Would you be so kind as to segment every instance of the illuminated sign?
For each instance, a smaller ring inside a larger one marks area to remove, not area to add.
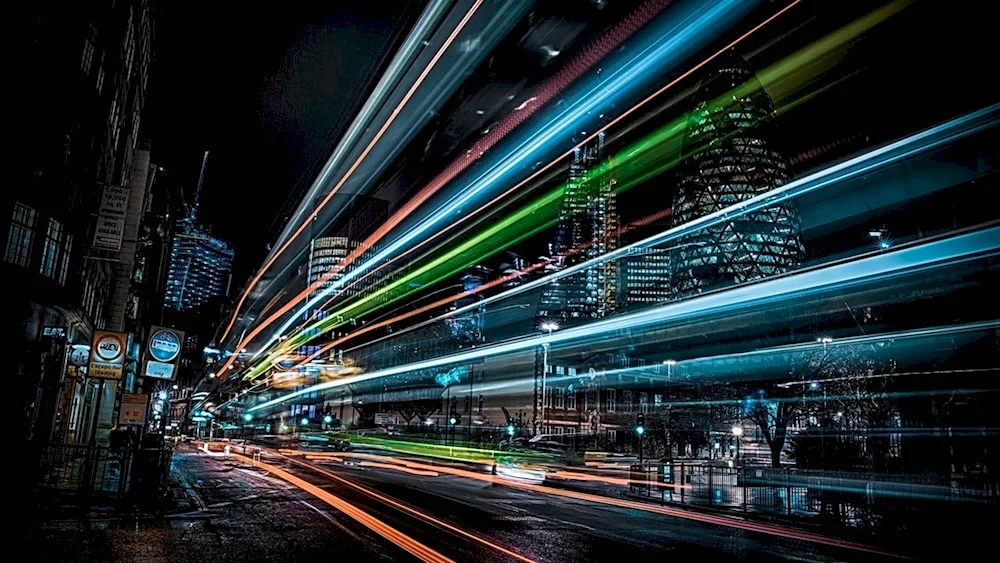
[[[184,333],[173,329],[152,326],[150,335],[147,345],[147,357],[144,363],[143,376],[161,379],[173,379],[177,371],[177,365],[182,349],[184,341]]]
[[[149,351],[155,360],[166,363],[172,361],[179,355],[181,347],[180,339],[176,332],[168,329],[162,329],[153,333],[149,342]]]
[[[88,376],[101,379],[120,380],[123,374],[125,359],[125,346],[127,335],[123,333],[107,331],[95,331],[90,351],[88,369]]]
[[[69,357],[70,363],[75,366],[81,367],[88,365],[90,354],[90,346],[84,345],[72,345]]]

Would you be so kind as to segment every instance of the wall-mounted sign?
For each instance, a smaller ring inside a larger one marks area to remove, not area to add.
[[[129,196],[129,188],[115,185],[106,185],[103,191],[95,232],[93,247],[116,251],[120,250],[124,232],[125,220]]]
[[[124,425],[131,425],[144,426],[146,421],[149,396],[144,394],[134,394],[126,393],[122,395],[122,400],[119,418],[119,424]]]
[[[66,335],[65,327],[45,326],[47,327],[43,327],[43,336],[60,337],[65,337]]]
[[[69,354],[69,360],[72,365],[79,367],[86,366],[89,361],[91,347],[88,345],[72,345]]]
[[[153,326],[151,330],[150,337],[147,346],[147,357],[144,365],[143,376],[161,379],[174,379],[177,370],[177,366],[184,342],[184,335],[183,331]]]
[[[123,333],[107,331],[95,331],[90,351],[88,369],[88,376],[101,379],[120,380],[123,374],[125,357],[127,335]]]

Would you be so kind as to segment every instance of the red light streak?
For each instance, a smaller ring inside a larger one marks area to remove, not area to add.
[[[682,81],[780,16],[802,1],[795,0],[785,7],[653,93],[602,127],[573,147],[487,203],[450,224],[438,232],[381,265],[377,269],[385,268],[420,248],[435,238],[452,229],[520,189],[525,185],[533,181],[578,149]],[[448,168],[405,205],[374,233],[326,274],[316,283],[321,283],[345,269],[366,250],[370,248],[422,203],[454,176],[447,177]],[[355,281],[352,285],[373,274],[374,270]],[[339,293],[331,297],[322,307],[326,307]],[[469,160],[465,159],[452,164],[453,167]],[[478,152],[472,155],[478,158]]]
[[[800,3],[803,0],[794,0],[786,6],[711,55],[654,92],[594,132],[572,148],[557,157],[503,193],[444,228],[433,236],[414,246],[378,267],[383,268],[421,247],[440,235],[457,226],[533,181],[578,149],[661,95],[758,31]],[[407,216],[424,200],[416,201],[436,183],[437,178],[405,205],[363,243],[314,283],[251,332],[236,348],[240,348],[286,312],[313,292],[322,284],[347,267],[365,251],[386,235],[391,227],[396,225],[405,218],[404,211]],[[221,376],[236,357],[230,357],[217,374]],[[223,339],[235,320],[235,315],[223,335]],[[424,199],[429,198],[432,193],[428,193]],[[297,233],[304,229],[306,222]]]
[[[302,223],[287,241],[282,245],[271,259],[260,269],[239,299],[231,319],[219,340],[224,341],[238,316],[239,311],[246,298],[267,270],[274,262],[309,225],[311,221],[345,183],[372,149],[395,119],[423,81],[481,5],[483,0],[477,0],[472,6],[432,58],[379,130],[353,164],[315,209]],[[248,341],[245,339],[236,349],[240,348]]]

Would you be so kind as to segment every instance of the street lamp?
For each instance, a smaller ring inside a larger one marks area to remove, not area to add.
[[[732,434],[736,438],[737,446],[737,451],[736,456],[737,460],[740,460],[740,453],[743,430],[742,426],[734,425],[731,430]]]
[[[542,377],[541,400],[542,406],[541,411],[541,428],[545,428],[546,416],[546,388],[547,382],[548,360],[549,342],[543,343],[543,370]],[[548,321],[542,323],[540,328],[546,331],[549,336],[552,332],[559,329],[559,325],[554,322]]]

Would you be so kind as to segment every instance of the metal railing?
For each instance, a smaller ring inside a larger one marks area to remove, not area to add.
[[[729,467],[675,462],[676,463],[635,464],[630,467],[630,493],[666,502],[698,505],[791,516],[818,517],[831,522],[848,526],[865,526],[873,522],[873,515],[888,507],[905,504],[911,507],[926,507],[959,501],[970,501],[980,504],[998,502],[997,496],[968,495],[930,476],[877,474],[806,470],[760,466]]]
[[[37,487],[39,491],[70,494],[83,494],[106,497],[121,497],[128,493],[140,495],[156,495],[166,489],[172,450],[168,448],[113,448],[98,446],[63,444],[48,444],[41,447],[37,456]]]

